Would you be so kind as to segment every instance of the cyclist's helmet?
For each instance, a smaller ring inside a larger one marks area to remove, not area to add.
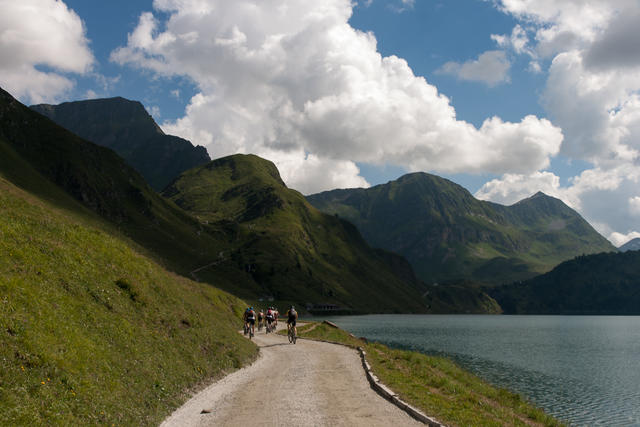
[[[291,310],[294,310],[295,308],[292,304],[290,307]]]

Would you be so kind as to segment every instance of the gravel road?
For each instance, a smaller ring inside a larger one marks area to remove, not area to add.
[[[263,330],[253,338],[260,347],[260,356],[255,363],[221,379],[193,397],[163,422],[161,426],[237,426],[241,425],[268,426],[357,426],[423,425],[418,422],[374,392],[366,380],[359,356],[356,351],[339,345],[303,340],[298,340],[296,345],[289,344],[286,337],[273,334],[266,335]]]

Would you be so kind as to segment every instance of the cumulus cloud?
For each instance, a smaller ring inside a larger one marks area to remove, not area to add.
[[[501,178],[488,183],[478,192],[478,196],[492,200],[513,201],[529,190],[539,189],[561,198],[579,211],[616,245],[640,229],[637,212],[636,192],[640,171],[640,50],[635,42],[640,35],[637,23],[640,18],[640,7],[636,0],[613,0],[605,2],[595,2],[584,0],[568,0],[561,2],[549,0],[496,0],[498,8],[520,20],[510,35],[492,36],[499,46],[512,52],[529,56],[539,71],[549,73],[540,101],[554,123],[561,128],[564,135],[560,153],[569,159],[578,159],[591,163],[591,167],[570,180],[566,186],[559,186],[549,172],[537,172],[533,174],[506,174]]]
[[[597,69],[615,69],[621,67],[627,68],[640,66],[640,43],[637,42],[640,38],[640,8],[637,6],[633,6],[624,11],[624,13],[618,13],[609,24],[601,35],[585,52],[585,63],[587,67]]]
[[[623,230],[625,235],[638,229],[638,218],[640,214],[640,198],[633,197],[629,198],[628,194],[636,194],[640,177],[640,169],[631,164],[622,164],[617,167],[608,169],[598,168],[588,169],[570,180],[566,186],[561,185],[559,177],[551,172],[536,172],[529,175],[505,174],[499,179],[492,180],[483,185],[475,194],[476,198],[509,205],[540,191],[562,200],[568,205],[579,212],[602,234],[613,242],[620,239],[620,231]]]
[[[500,10],[517,18],[532,32],[536,45],[532,47],[536,55],[542,57],[552,57],[559,53],[588,46],[595,40],[621,8],[631,7],[636,0],[612,0],[604,2],[585,0],[564,0],[560,2],[553,0],[496,0],[497,5]],[[523,25],[517,25],[522,29]]]
[[[609,240],[615,245],[613,246],[619,247],[623,245],[631,240],[636,238],[640,238],[640,232],[634,232],[636,231],[625,234],[617,232],[612,233]]]
[[[481,82],[486,84],[491,87],[501,83],[505,83],[510,81],[509,72],[511,65],[504,51],[494,50],[487,51],[479,55],[477,59],[460,63],[452,61],[446,63],[436,71],[437,73],[453,75],[462,80]]]
[[[354,163],[394,164],[407,169],[454,173],[458,172],[531,173],[547,166],[550,158],[558,152],[563,137],[561,131],[547,120],[528,115],[517,123],[504,122],[498,117],[488,118],[480,128],[458,119],[450,101],[423,78],[415,75],[405,60],[394,56],[383,57],[378,51],[374,35],[356,30],[348,24],[353,5],[349,0],[329,0],[321,2],[295,2],[287,0],[249,1],[155,0],[155,14],[148,12],[141,15],[138,25],[128,38],[127,44],[115,50],[110,58],[115,62],[151,70],[162,76],[186,75],[197,84],[199,91],[191,100],[183,118],[162,125],[166,130],[206,146],[213,158],[239,152],[252,152],[274,160],[291,186],[306,193],[342,186],[366,185]]]
[[[89,72],[94,61],[81,19],[60,0],[0,0],[0,59],[0,85],[14,95],[28,102],[42,102],[55,100],[59,96],[73,88],[74,84],[64,73],[76,73],[81,74]],[[48,67],[46,71],[39,67]]]
[[[475,197],[482,200],[487,200],[506,205],[511,205],[540,191],[548,195],[561,198],[563,195],[560,190],[560,178],[551,172],[536,172],[529,175],[507,174],[503,175],[500,179],[495,179],[486,183],[475,193]]]

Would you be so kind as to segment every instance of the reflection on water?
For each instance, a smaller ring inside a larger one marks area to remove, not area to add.
[[[578,316],[492,316],[470,315],[370,315],[331,317],[331,321],[359,336],[382,342],[394,347],[448,356],[464,367],[492,383],[521,393],[551,414],[574,425],[610,425],[640,426],[640,317]]]

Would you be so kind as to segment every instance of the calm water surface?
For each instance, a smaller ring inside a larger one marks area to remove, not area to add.
[[[576,316],[493,316],[471,315],[370,315],[333,317],[329,319],[348,331],[395,347],[448,356],[465,368],[494,384],[519,392],[557,418],[578,426],[605,425],[640,426],[640,317]]]

